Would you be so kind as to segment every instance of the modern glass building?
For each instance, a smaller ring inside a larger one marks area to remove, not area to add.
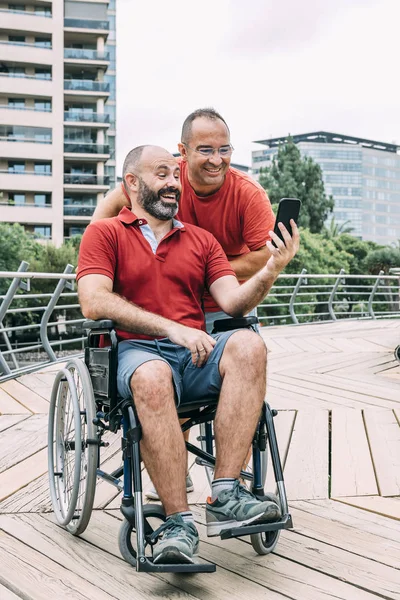
[[[1,218],[3,222],[20,223],[40,239],[51,240],[59,246],[64,240],[84,231],[98,201],[110,187],[115,185],[115,116],[116,96],[115,67],[115,0],[24,0],[15,5],[0,1],[0,190]]]
[[[345,135],[321,131],[292,136],[293,141],[298,147],[303,156],[310,156],[321,166],[326,193],[335,199],[334,218],[339,225],[349,221],[348,225],[353,228],[352,234],[362,239],[371,240],[383,244],[395,242],[400,239],[400,163],[399,146]],[[252,173],[257,179],[261,167],[269,166],[280,144],[286,143],[288,138],[283,137],[256,141],[267,148],[252,152]]]

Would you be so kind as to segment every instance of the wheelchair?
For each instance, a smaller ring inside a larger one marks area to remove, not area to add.
[[[73,535],[82,534],[88,525],[93,507],[97,478],[101,478],[123,492],[120,510],[124,518],[119,531],[119,548],[123,558],[141,572],[214,572],[217,565],[196,560],[193,564],[153,564],[151,551],[159,538],[158,528],[167,520],[163,508],[158,504],[143,504],[140,444],[141,428],[132,398],[120,398],[117,392],[117,336],[112,320],[93,321],[87,320],[82,326],[88,332],[83,361],[74,357],[56,375],[50,401],[48,438],[48,464],[51,501],[57,521]],[[272,463],[282,517],[278,522],[250,525],[223,530],[220,535],[221,539],[249,536],[254,550],[261,555],[269,554],[275,549],[281,530],[294,527],[289,511],[273,419],[278,413],[264,403],[252,444],[252,465],[241,472],[241,478],[258,498],[270,499],[264,491],[269,456]],[[213,437],[213,422],[218,404],[218,400],[205,398],[200,402],[185,405],[177,409],[179,418],[188,420],[181,426],[183,431],[200,424],[200,448],[187,441],[187,450],[195,455],[197,464],[204,466],[211,486],[215,463]],[[109,474],[100,469],[100,449],[108,444],[101,439],[107,431],[115,433],[122,429],[122,466]],[[254,317],[215,321],[213,333],[252,326],[259,321]]]

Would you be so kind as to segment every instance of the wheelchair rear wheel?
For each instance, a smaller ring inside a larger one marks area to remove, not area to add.
[[[73,359],[57,374],[53,387],[50,404],[48,438],[48,455],[50,492],[53,508],[58,522],[74,535],[78,535],[86,529],[92,512],[96,483],[96,474],[98,458],[98,442],[96,428],[93,423],[95,415],[95,405],[92,385],[86,365],[80,359]]]
[[[136,528],[125,518],[120,528],[118,538],[119,549],[124,560],[133,566],[136,566],[137,558],[137,554],[136,549],[137,545],[136,538]],[[166,517],[162,506],[149,504],[143,506],[145,541],[145,550],[146,554],[150,559],[152,556],[152,548],[150,542],[150,537],[155,530],[166,520]]]

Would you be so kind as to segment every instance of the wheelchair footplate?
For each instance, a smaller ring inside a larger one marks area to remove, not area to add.
[[[213,563],[201,562],[195,559],[193,563],[179,564],[178,563],[172,564],[162,564],[160,563],[154,564],[151,558],[147,558],[143,559],[140,559],[137,565],[137,572],[155,572],[153,573],[161,572],[186,573],[210,573],[216,571],[216,565]]]
[[[282,517],[279,521],[268,523],[263,523],[238,527],[230,529],[222,530],[220,536],[222,540],[236,537],[240,537],[259,533],[275,531],[282,529],[288,529],[293,528],[292,518],[289,513]]]

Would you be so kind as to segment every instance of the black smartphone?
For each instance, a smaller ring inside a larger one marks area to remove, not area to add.
[[[274,230],[274,232],[283,242],[284,240],[282,234],[278,226],[279,222],[283,223],[291,236],[292,234],[292,228],[290,224],[290,220],[293,219],[297,225],[300,210],[301,202],[299,199],[291,198],[282,198],[279,203]],[[273,241],[271,242],[275,245]]]

